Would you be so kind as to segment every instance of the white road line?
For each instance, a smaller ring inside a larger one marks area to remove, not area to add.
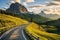
[[[22,29],[22,34],[25,40],[27,40],[25,37],[23,30]]]

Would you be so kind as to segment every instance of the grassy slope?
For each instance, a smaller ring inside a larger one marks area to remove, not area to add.
[[[41,40],[60,40],[60,35],[52,33],[50,33],[46,32],[43,28],[38,26],[37,24],[33,23],[27,26],[29,27],[26,27],[26,30],[28,34],[32,34],[28,36],[32,36],[31,35],[35,37],[35,38],[32,39],[36,40],[34,39],[39,37],[40,39]]]
[[[28,23],[28,22],[19,18],[8,15],[2,14],[0,14],[0,19],[5,20],[14,21],[12,22],[16,23],[16,25],[24,24]]]
[[[0,14],[0,35],[4,32],[8,30],[17,26],[24,25],[22,24],[26,24],[29,23],[25,20],[23,20],[19,18],[8,15],[2,14]]]

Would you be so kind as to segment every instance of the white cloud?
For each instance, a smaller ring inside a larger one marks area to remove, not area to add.
[[[23,4],[27,9],[28,11],[32,12],[33,10],[28,7],[28,3],[30,2],[34,2],[34,0],[25,0],[25,2],[23,2]]]
[[[34,0],[25,0],[25,2],[29,3],[30,2],[34,2]]]
[[[47,4],[51,2],[45,1],[46,5]]]
[[[16,2],[21,3],[21,0],[11,0],[9,4],[15,3]]]
[[[23,2],[24,7],[25,6],[27,6],[29,5],[25,2]]]
[[[51,6],[47,6],[37,7],[33,7],[30,9],[34,11],[32,12],[39,13],[40,13],[41,10],[46,10],[45,13],[48,14],[56,14],[60,15],[60,5],[57,6],[55,5]]]
[[[10,2],[10,4],[14,3],[16,3],[12,0]]]
[[[54,3],[60,5],[60,1],[51,1]]]

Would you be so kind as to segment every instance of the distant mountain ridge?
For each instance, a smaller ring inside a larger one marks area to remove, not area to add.
[[[38,14],[44,17],[51,18],[52,19],[56,19],[60,18],[60,15],[56,14],[47,14],[43,11],[42,11]]]
[[[28,11],[23,5],[16,2],[17,3],[12,3],[8,9],[5,11],[9,12],[20,13],[27,13]]]

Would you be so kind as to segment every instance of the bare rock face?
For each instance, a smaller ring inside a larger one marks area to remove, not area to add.
[[[27,13],[28,12],[26,8],[22,5],[18,3],[12,3],[8,9],[5,11],[9,12],[20,13]]]

